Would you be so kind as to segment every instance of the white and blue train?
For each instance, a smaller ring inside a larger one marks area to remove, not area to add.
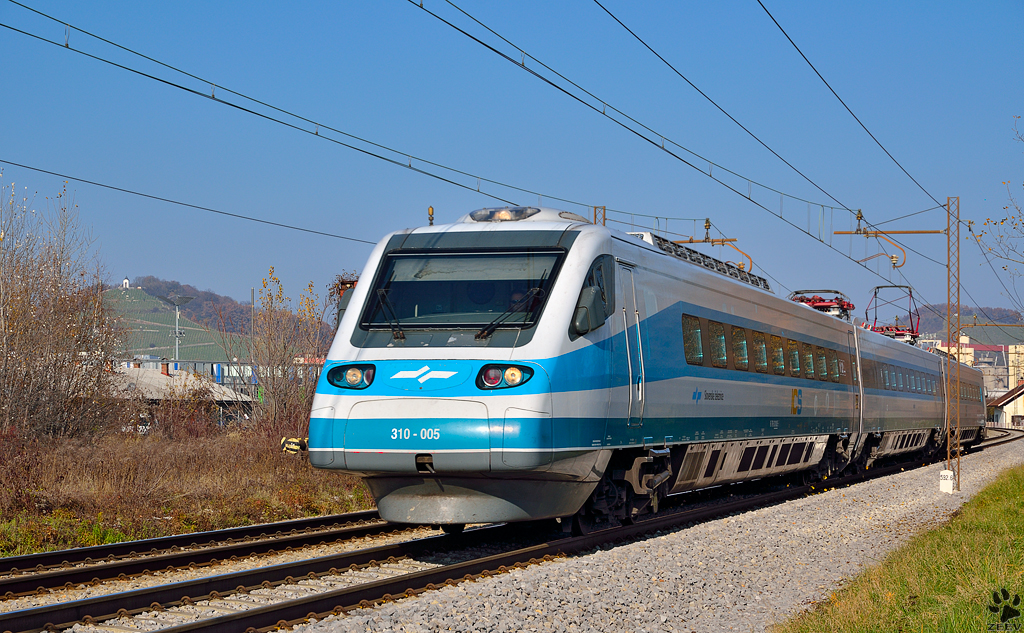
[[[744,480],[800,472],[811,480],[901,454],[937,452],[945,446],[947,415],[944,358],[774,295],[763,278],[649,233],[623,234],[571,213],[531,206],[476,210],[452,224],[397,231],[375,246],[340,324],[317,387],[309,427],[310,461],[314,466],[362,475],[376,500],[381,516],[389,521],[457,526],[467,523],[572,517],[579,529],[618,523],[655,509],[667,495]],[[981,374],[960,366],[961,443],[982,440],[985,414]]]

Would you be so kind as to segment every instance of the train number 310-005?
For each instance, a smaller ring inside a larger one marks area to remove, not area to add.
[[[391,439],[395,440],[415,438],[431,440],[435,440],[440,439],[440,430],[437,428],[421,428],[418,433],[414,433],[410,428],[391,428]]]

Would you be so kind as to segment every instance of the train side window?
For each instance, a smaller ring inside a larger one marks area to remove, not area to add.
[[[877,385],[872,372],[874,371],[872,361],[868,359],[864,359],[861,364],[864,380],[864,388],[875,388]],[[857,376],[856,369],[856,361],[853,362],[855,381]]]
[[[903,372],[902,368],[897,368],[896,372],[897,378],[898,387],[899,391],[904,391]]]
[[[712,321],[708,321],[710,353],[712,366],[720,368],[727,368],[727,351],[725,337],[725,332],[723,324]]]
[[[805,378],[813,380],[815,378],[814,367],[814,360],[813,347],[805,343],[802,346],[804,373]]]
[[[919,393],[923,391],[922,386],[922,380],[919,372],[915,372],[915,376],[916,390]]]
[[[732,329],[732,344],[734,368],[743,371],[748,371],[748,354],[746,334],[744,328],[734,326]]]
[[[611,255],[600,255],[592,264],[585,278],[577,303],[572,323],[570,325],[570,338],[573,340],[602,326],[614,310],[614,260]]]
[[[857,365],[857,361],[855,357],[851,355],[851,368],[852,378],[853,384],[857,384],[859,381],[859,377]]]
[[[783,348],[783,342],[781,337],[772,334],[770,338],[771,347],[772,369],[774,374],[779,375],[785,375],[785,356]]]
[[[788,342],[788,348],[790,372],[791,376],[798,377],[801,375],[799,343],[790,339]]]
[[[817,379],[821,381],[828,381],[828,372],[826,362],[826,355],[823,347],[819,346],[815,348],[815,355],[817,374]]]
[[[687,315],[682,315],[682,323],[684,350],[685,358],[688,365],[704,365],[704,356],[701,335],[701,326],[698,318]]]
[[[767,353],[764,334],[760,332],[754,331],[752,336],[753,340],[753,353],[755,370],[760,373],[767,373],[768,369],[767,360]]]
[[[839,382],[839,366],[837,354],[836,350],[828,349],[827,352],[828,368],[829,380],[835,383]]]
[[[884,389],[888,390],[890,387],[890,378],[888,368],[887,366],[883,366],[881,372],[882,370]]]

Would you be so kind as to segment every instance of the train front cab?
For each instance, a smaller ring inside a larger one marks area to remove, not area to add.
[[[310,456],[313,466],[341,470],[362,476],[377,502],[382,517],[394,522],[455,524],[482,521],[520,521],[571,515],[586,501],[607,462],[607,451],[593,450],[591,437],[579,451],[577,424],[557,417],[550,372],[569,368],[563,357],[571,319],[597,246],[590,235],[586,249],[572,246],[579,236],[563,222],[556,227],[538,225],[520,233],[501,231],[472,235],[431,233],[391,237],[378,249],[375,281],[359,285],[341,323],[317,390],[310,422]]]

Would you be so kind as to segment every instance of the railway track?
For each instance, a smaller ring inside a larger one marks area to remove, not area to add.
[[[134,631],[160,630],[169,633],[192,631],[262,631],[417,594],[444,585],[505,572],[513,568],[586,551],[609,543],[636,538],[646,533],[713,519],[805,496],[821,489],[821,484],[787,487],[754,497],[720,501],[704,507],[679,506],[634,524],[598,531],[584,536],[565,537],[543,526],[497,525],[472,528],[459,536],[435,536],[344,553],[66,603],[0,614],[0,631],[22,632],[66,629],[79,623],[77,630]],[[919,462],[876,467],[863,474],[829,481],[829,487],[841,487],[923,465]],[[1024,432],[1000,429],[1003,433],[984,442],[980,449],[1024,438]],[[517,543],[495,553],[498,544]]]
[[[83,583],[97,584],[104,581],[178,568],[212,565],[222,561],[276,553],[285,550],[392,532],[403,528],[380,520],[376,510],[342,515],[337,515],[192,534],[7,558],[2,561],[8,571],[0,572],[0,596],[7,599],[56,588],[65,588]]]

